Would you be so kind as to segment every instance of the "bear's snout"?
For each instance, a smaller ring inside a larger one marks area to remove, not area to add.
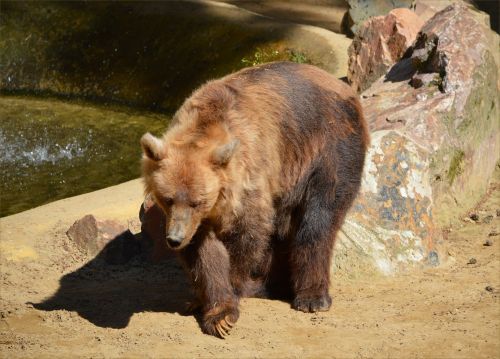
[[[168,246],[172,248],[176,248],[179,247],[183,240],[183,236],[182,238],[176,237],[172,237],[168,236],[167,238],[167,242]]]
[[[166,240],[167,238],[167,243],[171,248],[175,248],[179,247],[186,237],[185,232],[181,225],[177,224],[175,224],[172,229],[168,231]]]

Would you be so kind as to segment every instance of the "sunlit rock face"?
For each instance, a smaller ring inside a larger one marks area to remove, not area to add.
[[[342,266],[351,251],[358,249],[363,262],[386,274],[415,265],[435,265],[444,259],[440,251],[441,229],[458,220],[459,216],[474,206],[485,191],[500,157],[500,141],[498,61],[499,36],[489,29],[486,15],[465,5],[455,4],[439,12],[424,25],[419,36],[404,58],[396,64],[361,95],[365,114],[372,132],[372,144],[366,159],[365,171],[361,192],[344,225],[338,248],[339,265]]]

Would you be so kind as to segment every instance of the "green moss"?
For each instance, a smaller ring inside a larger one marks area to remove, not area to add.
[[[459,150],[457,151],[456,151],[450,163],[450,164],[447,175],[448,181],[450,185],[452,185],[456,177],[462,173],[463,171],[463,162],[465,155],[464,151]]]
[[[302,52],[287,48],[284,48],[284,46],[279,44],[269,44],[264,47],[258,47],[252,55],[248,57],[244,57],[241,61],[243,65],[248,66],[254,66],[269,62],[278,61],[289,61],[297,63],[311,63],[307,56]]]

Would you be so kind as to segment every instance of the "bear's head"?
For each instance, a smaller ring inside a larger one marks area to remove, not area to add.
[[[151,194],[166,216],[166,228],[165,239],[168,246],[173,249],[178,250],[188,245],[198,229],[203,222],[209,222],[215,215],[215,207],[222,197],[229,164],[238,147],[239,140],[231,138],[226,128],[220,124],[215,124],[200,131],[186,130],[178,131],[175,126],[161,138],[157,138],[147,132],[141,139],[141,144],[143,151],[142,169],[146,192]]]

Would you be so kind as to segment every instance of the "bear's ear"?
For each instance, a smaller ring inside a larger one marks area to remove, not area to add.
[[[240,143],[238,139],[234,139],[229,142],[225,144],[218,146],[213,152],[211,157],[212,163],[218,166],[223,166],[227,164],[230,160],[237,149]]]
[[[164,143],[158,138],[149,133],[145,133],[142,137],[140,141],[144,154],[150,159],[154,161],[158,161],[162,160],[165,156],[165,150]]]

